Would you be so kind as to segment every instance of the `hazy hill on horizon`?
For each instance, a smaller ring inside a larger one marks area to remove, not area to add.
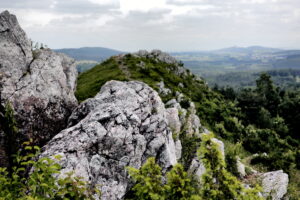
[[[81,60],[90,60],[100,62],[112,56],[120,54],[125,53],[125,52],[113,49],[101,47],[82,47],[80,48],[70,48],[54,49],[54,51],[58,52],[63,53],[73,58],[78,61]]]
[[[186,67],[190,69],[193,72],[207,79],[215,80],[211,78],[219,74],[223,74],[235,72],[255,71],[259,71],[285,69],[300,69],[300,50],[288,50],[259,46],[253,46],[245,47],[234,46],[230,47],[209,51],[194,51],[168,52],[173,56],[184,63]],[[53,51],[64,53],[69,56],[74,58],[77,62],[77,68],[79,72],[83,72],[91,68],[97,64],[113,56],[125,53],[127,53],[122,51],[114,49],[101,47],[84,47],[80,48],[70,48],[56,49]]]

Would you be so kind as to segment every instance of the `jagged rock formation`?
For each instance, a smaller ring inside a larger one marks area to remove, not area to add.
[[[62,54],[55,53],[48,49],[44,49],[32,51],[30,41],[19,25],[15,16],[6,11],[0,14],[0,56],[1,92],[1,103],[10,102],[14,110],[19,130],[19,136],[18,140],[27,140],[31,137],[37,144],[41,145],[46,142],[62,129],[66,127],[67,118],[77,105],[77,101],[74,95],[74,91],[76,87],[77,72],[75,67],[74,60]],[[7,156],[3,145],[1,145],[0,150],[2,152],[0,166],[6,165]],[[4,134],[2,131],[0,143],[3,144],[7,142]]]
[[[137,52],[133,54],[133,55],[141,57],[153,59],[157,62],[161,62],[169,64],[174,64],[172,65],[177,66],[173,69],[172,73],[174,73],[179,76],[184,76],[191,75],[191,73],[188,69],[184,68],[182,63],[176,60],[177,59],[171,56],[167,53],[163,52],[160,50],[153,50],[150,52],[149,52],[145,50],[141,50]],[[194,80],[202,81],[201,80],[201,78],[197,76],[194,76]],[[140,66],[143,67],[143,63],[141,63]]]
[[[164,172],[169,168],[176,163],[175,147],[171,132],[167,125],[165,108],[160,98],[156,92],[144,83],[133,81],[128,82],[110,81],[104,85],[99,93],[94,97],[83,102],[79,107],[75,109],[69,120],[69,128],[64,130],[54,137],[44,148],[43,156],[52,156],[59,153],[62,157],[60,163],[63,168],[63,172],[74,170],[76,175],[82,176],[94,185],[101,185],[102,199],[107,200],[121,199],[125,194],[129,186],[129,178],[125,169],[126,166],[132,166],[138,168],[150,157],[156,157],[157,161],[162,167]]]

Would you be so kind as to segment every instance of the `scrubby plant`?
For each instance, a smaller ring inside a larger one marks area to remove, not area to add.
[[[254,189],[245,189],[242,185],[242,183],[238,181],[236,177],[235,177],[226,170],[226,165],[225,160],[222,154],[219,149],[218,144],[212,141],[213,134],[203,134],[202,141],[198,153],[200,159],[203,163],[205,167],[206,171],[202,176],[201,185],[201,198],[209,200],[229,199],[252,200],[258,200],[263,199],[258,196],[259,188],[257,185]]]
[[[162,176],[161,169],[155,162],[155,158],[151,156],[146,162],[140,169],[136,169],[132,167],[127,167],[129,175],[133,178],[133,179],[136,183],[132,189],[134,192],[135,199],[152,200],[161,200],[165,199],[164,196],[164,187],[162,183]]]
[[[165,186],[165,193],[166,199],[179,200],[189,200],[193,195],[193,198],[196,198],[197,191],[195,190],[198,188],[193,187],[192,181],[191,179],[186,172],[181,164],[176,164],[172,169],[171,171],[167,173],[167,183]]]
[[[135,182],[133,189],[132,187],[133,194],[131,198],[139,200],[170,200],[168,199],[177,200],[201,200],[200,196],[197,195],[198,191],[194,186],[192,180],[188,175],[181,164],[176,164],[166,175],[166,183],[164,184],[161,168],[155,162],[155,158],[151,156],[146,162],[140,169],[137,169],[130,167],[127,168],[130,175]]]
[[[14,116],[14,111],[12,105],[9,103],[11,102],[7,102],[6,101],[5,106],[0,105],[0,128],[4,133],[4,138],[5,142],[4,147],[7,155],[7,162],[8,166],[12,166],[13,164],[13,157],[12,155],[16,153],[20,145],[19,146],[18,131],[17,124],[16,120]],[[8,171],[12,171],[10,169],[10,167]]]
[[[6,168],[0,168],[0,200],[38,200],[51,199],[59,200],[72,199],[77,200],[90,199],[94,199],[93,195],[100,195],[100,191],[94,188],[90,188],[86,182],[81,179],[83,178],[74,176],[72,172],[65,174],[63,178],[59,178],[61,166],[56,162],[61,158],[55,155],[53,159],[47,157],[36,159],[40,152],[40,148],[36,146],[32,146],[30,142],[25,142],[23,151],[27,151],[25,155],[18,152],[15,157],[15,161],[10,174]]]
[[[228,144],[225,149],[226,153],[225,158],[227,169],[229,172],[238,177],[239,175],[237,167],[237,161],[238,157],[241,152],[242,148],[242,144],[243,143],[239,142],[238,143],[234,145],[230,145]]]

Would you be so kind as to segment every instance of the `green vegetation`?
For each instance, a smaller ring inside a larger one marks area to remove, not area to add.
[[[4,108],[1,104],[0,107],[0,127],[4,132],[5,142],[5,147],[8,158],[8,167],[0,168],[0,200],[38,200],[51,199],[59,200],[72,199],[76,200],[93,199],[93,194],[101,194],[97,189],[91,188],[79,177],[75,177],[71,172],[64,175],[64,178],[59,178],[61,166],[56,162],[61,158],[55,155],[54,159],[48,158],[46,157],[38,159],[40,149],[38,146],[34,146],[32,141],[23,143],[23,148],[19,149],[21,146],[17,137],[18,132],[17,123],[14,117],[14,113],[10,103],[6,103]]]
[[[32,146],[30,142],[25,142],[23,151],[26,151],[25,156],[19,152],[15,157],[14,164],[10,173],[6,168],[0,168],[0,199],[7,200],[5,199],[22,200],[38,200],[51,199],[59,200],[72,199],[76,200],[93,199],[93,194],[100,193],[97,189],[90,188],[80,177],[76,177],[71,173],[66,174],[64,178],[55,178],[55,176],[59,176],[61,167],[56,161],[60,159],[60,157],[56,155],[54,160],[46,157],[36,160],[39,154],[40,149],[36,146]]]
[[[167,174],[167,180],[165,184],[163,184],[162,177],[162,169],[155,162],[155,158],[151,156],[146,162],[140,169],[137,169],[130,167],[127,168],[130,175],[136,183],[132,190],[132,197],[127,197],[127,199],[150,200],[161,200],[170,199],[177,200],[202,199],[196,196],[197,192],[195,188],[193,187],[191,179],[188,175],[183,169],[182,165],[178,164],[173,167]]]
[[[235,130],[234,137],[225,137],[230,141],[235,142],[240,141],[245,149],[252,153],[259,153],[259,155],[251,159],[251,164],[259,166],[261,169],[274,170],[282,169],[290,175],[289,193],[290,199],[296,199],[299,195],[299,187],[298,182],[291,176],[299,176],[299,151],[300,128],[299,124],[300,90],[286,90],[275,86],[272,81],[270,75],[263,73],[256,82],[256,87],[252,89],[242,89],[233,95],[229,89],[216,89],[225,97],[231,97],[226,100],[234,101],[240,110],[238,115],[240,122],[233,126],[236,129],[223,128],[219,124],[216,130],[220,135],[228,135],[227,131]],[[226,94],[230,91],[230,95]]]
[[[261,70],[249,70],[245,71],[235,71],[217,74],[209,75],[205,77],[207,81],[210,86],[228,87],[233,88],[236,90],[247,87],[254,88],[256,84],[255,80],[259,78],[260,74],[264,72]],[[291,90],[300,88],[300,70],[298,69],[269,69],[263,71],[271,76],[275,84],[286,90]]]
[[[8,101],[4,106],[0,105],[0,129],[3,130],[4,134],[3,138],[6,142],[4,147],[7,154],[7,158],[8,166],[12,166],[13,164],[13,156],[17,151],[20,145],[19,146],[19,141],[17,140],[17,136],[18,132],[17,123],[14,117],[14,112],[12,107],[10,103]]]
[[[179,67],[174,64],[167,64],[167,63],[158,61],[152,58],[137,57],[127,53],[124,57],[113,57],[98,65],[92,69],[79,75],[76,96],[81,102],[87,98],[92,97],[99,92],[101,87],[106,81],[113,80],[139,80],[144,82],[155,89],[158,89],[157,84],[158,83],[163,80],[166,87],[171,89],[174,93],[170,95],[162,98],[166,101],[174,96],[176,91],[182,92],[187,94],[198,93],[194,95],[202,95],[202,91],[208,90],[206,86],[203,81],[196,81],[194,75],[189,73],[186,75],[178,75],[174,73]],[[177,85],[181,83],[185,86],[182,88]],[[120,66],[125,66],[123,68]]]
[[[136,183],[132,190],[132,196],[126,199],[153,200],[162,200],[166,199],[179,200],[213,200],[226,199],[249,200],[259,200],[263,199],[257,195],[260,190],[260,186],[250,189],[246,189],[243,187],[241,182],[227,171],[225,161],[216,143],[212,142],[212,134],[208,134],[203,136],[199,152],[199,157],[205,165],[206,170],[201,179],[200,185],[195,182],[184,170],[183,166],[180,164],[175,165],[166,175],[166,183],[163,185],[161,168],[155,163],[155,158],[149,158],[147,161],[139,170],[131,167],[127,168],[130,175]]]
[[[232,175],[227,171],[226,166],[225,160],[219,149],[218,144],[212,141],[213,134],[203,134],[202,140],[200,148],[198,154],[204,165],[206,170],[202,177],[201,191],[201,195],[203,199],[213,200],[226,199],[254,200],[258,200],[263,199],[257,195],[260,190],[260,188],[257,184],[254,189],[246,189],[243,187],[241,182],[237,180],[237,178]]]
[[[80,75],[78,79],[78,84],[76,94],[75,94],[78,100],[81,101],[94,96],[99,92],[102,85],[108,81],[113,80],[127,80],[122,72],[119,68],[117,63],[114,58],[110,58],[110,59],[104,62],[100,65],[95,66],[95,67],[88,71],[81,74]]]

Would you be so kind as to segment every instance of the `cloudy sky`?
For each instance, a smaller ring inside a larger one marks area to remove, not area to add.
[[[92,46],[108,47],[126,51],[135,51],[139,49],[161,49],[166,51],[209,50],[232,46],[243,46],[260,45],[272,47],[300,49],[300,0],[0,0],[1,11],[8,10],[12,13],[17,15],[19,22],[32,40],[45,43],[52,48],[58,48]]]

